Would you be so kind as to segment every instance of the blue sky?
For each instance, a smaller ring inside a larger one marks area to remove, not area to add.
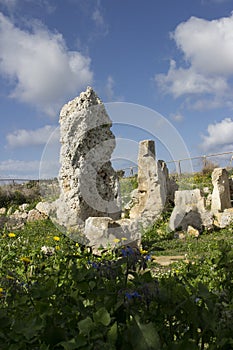
[[[44,148],[52,132],[58,125],[59,111],[64,104],[76,96],[89,85],[93,87],[99,96],[105,103],[120,102],[140,105],[158,112],[180,136],[192,156],[233,150],[233,14],[233,5],[231,0],[68,0],[0,0],[0,114],[1,118],[0,139],[0,177],[29,177],[37,178],[43,150],[47,160],[50,156],[50,164],[54,160],[49,149],[51,142]],[[137,141],[146,135],[135,130],[113,127],[117,137]],[[166,154],[157,147],[159,155],[166,160]],[[152,126],[151,133],[155,135],[159,133]],[[174,150],[173,158],[179,157]]]

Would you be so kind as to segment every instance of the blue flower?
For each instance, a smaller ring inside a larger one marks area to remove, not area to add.
[[[141,298],[141,295],[136,291],[134,292],[128,293],[127,291],[125,294],[126,298],[130,300],[134,298]]]
[[[150,255],[146,255],[145,258],[146,261],[151,260],[151,256]]]
[[[134,249],[133,251],[132,247],[128,246],[125,248],[124,248],[121,250],[123,257],[127,257],[127,256],[135,254],[134,253]]]

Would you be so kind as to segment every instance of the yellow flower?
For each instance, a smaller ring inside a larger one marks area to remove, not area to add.
[[[60,246],[55,246],[56,251],[57,250],[60,250]]]
[[[77,246],[75,247],[79,247],[79,243],[74,244]]]
[[[121,239],[122,241],[126,241],[128,239],[126,237],[122,237]]]
[[[55,236],[52,238],[56,241],[59,241],[61,239],[57,236]]]
[[[140,253],[143,254],[147,254],[148,252],[148,251],[141,249],[140,248]]]
[[[3,288],[0,287],[0,293],[4,292],[3,291]]]
[[[14,280],[15,278],[9,275],[7,275],[6,278],[10,280]]]
[[[120,241],[120,239],[116,238],[113,240],[115,243],[119,243]]]
[[[11,233],[8,234],[8,236],[12,238],[16,236],[15,234],[11,232]]]
[[[26,264],[28,264],[32,261],[28,258],[26,257],[21,257],[21,259],[20,260]]]

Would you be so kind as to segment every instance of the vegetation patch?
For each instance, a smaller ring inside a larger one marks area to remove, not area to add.
[[[232,283],[233,279],[232,227],[216,232],[201,235],[198,240],[190,238],[183,240],[173,239],[165,229],[167,221],[162,220],[143,235],[142,250],[119,246],[115,251],[100,251],[100,256],[94,255],[91,251],[66,237],[48,220],[27,224],[23,230],[12,232],[2,232],[0,239],[0,341],[2,350],[35,349],[123,349],[149,350],[159,349],[231,349],[233,345],[232,307],[233,303]],[[154,256],[183,254],[186,258],[163,269],[156,263]]]

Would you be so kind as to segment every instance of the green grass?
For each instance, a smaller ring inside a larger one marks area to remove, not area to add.
[[[100,256],[93,255],[89,250],[66,237],[48,220],[26,224],[23,230],[1,233],[0,240],[0,336],[1,350],[70,350],[74,349],[93,350],[104,349],[109,350],[148,350],[193,349],[228,350],[232,348],[232,315],[233,294],[232,281],[233,277],[232,228],[201,235],[198,241],[190,239],[183,241],[171,238],[171,234],[166,231],[166,220],[161,220],[143,235],[143,247],[148,253],[126,248],[104,253]],[[188,260],[172,264],[167,270],[159,269],[154,260],[148,261],[149,255],[174,254],[188,254]],[[43,252],[42,246],[47,246],[47,253]]]

